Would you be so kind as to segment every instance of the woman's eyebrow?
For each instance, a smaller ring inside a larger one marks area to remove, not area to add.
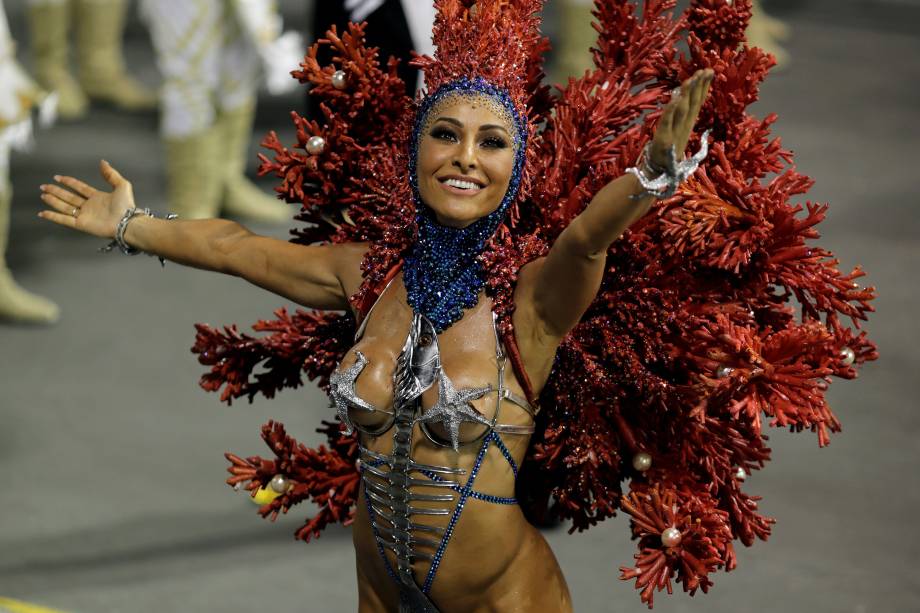
[[[496,129],[500,130],[504,132],[510,136],[507,129],[503,126],[495,124],[485,124],[480,127],[480,131]]]
[[[435,121],[435,123],[440,122],[447,122],[461,129],[465,126],[462,122],[452,117],[438,117]],[[497,129],[502,131],[510,135],[505,127],[497,124],[485,124],[479,127],[479,131],[483,131]]]

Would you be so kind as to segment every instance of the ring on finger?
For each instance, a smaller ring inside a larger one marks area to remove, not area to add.
[[[73,207],[71,215],[76,218],[79,210],[78,207]]]

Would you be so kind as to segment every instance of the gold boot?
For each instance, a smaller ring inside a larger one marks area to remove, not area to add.
[[[129,111],[140,111],[153,110],[157,105],[156,94],[129,75],[124,64],[122,41],[127,6],[124,0],[76,0],[76,40],[80,82],[90,98],[112,104],[121,109]]]
[[[59,309],[57,305],[46,299],[23,289],[16,283],[6,265],[5,256],[9,233],[10,208],[12,193],[11,186],[8,182],[0,185],[0,319],[25,323],[48,324],[56,322],[59,317]]]
[[[252,133],[255,110],[255,103],[249,103],[231,111],[222,111],[218,119],[218,128],[220,133],[222,161],[221,166],[222,187],[221,192],[222,211],[230,215],[243,217],[253,221],[270,222],[279,222],[290,221],[295,213],[295,209],[265,193],[245,176],[246,160]]]
[[[30,30],[30,40],[36,79],[45,90],[58,92],[58,115],[63,119],[77,119],[86,115],[88,108],[88,99],[70,72],[68,57],[68,42],[71,16],[69,2],[47,2],[39,4],[30,4],[28,11]]]
[[[217,129],[213,127],[198,134],[182,138],[165,138],[164,142],[166,158],[168,209],[184,219],[194,219],[213,218],[218,215],[221,184],[217,159],[220,154]]]

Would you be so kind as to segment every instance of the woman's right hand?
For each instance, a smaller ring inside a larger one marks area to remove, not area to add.
[[[125,179],[106,161],[102,160],[100,164],[100,171],[104,179],[114,190],[110,192],[97,190],[84,182],[72,177],[55,175],[54,180],[60,184],[44,184],[40,186],[42,193],[41,200],[53,210],[42,210],[38,216],[61,225],[103,238],[113,238],[118,224],[125,212],[135,206],[131,183]]]

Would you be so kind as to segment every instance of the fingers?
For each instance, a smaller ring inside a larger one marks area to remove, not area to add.
[[[685,147],[697,118],[708,93],[709,86],[714,78],[714,73],[711,69],[699,70],[692,76],[683,82],[681,89],[681,103],[674,121],[673,128],[674,139],[679,152]]]
[[[43,194],[42,200],[45,200],[45,196],[50,196],[72,207],[81,207],[85,201],[85,198],[55,185],[48,185],[44,184],[39,186]]]
[[[79,197],[70,194],[71,198],[65,198],[55,193],[51,193],[49,190],[45,189],[41,197],[43,202],[60,213],[73,217],[75,217],[74,213],[79,210],[80,205],[71,200]],[[64,194],[70,193],[58,188],[56,188],[57,192]],[[43,186],[46,188],[51,186]]]
[[[696,84],[691,95],[690,112],[691,117],[695,120],[699,113],[708,95],[709,90],[714,77],[714,71],[708,69],[704,71],[700,71]]]
[[[73,177],[57,175],[55,175],[54,180],[70,188],[78,194],[87,199],[89,198],[97,192],[97,190],[89,185]]]
[[[46,210],[41,212],[37,215],[41,218],[48,220],[60,225],[74,229],[76,228],[77,219],[74,216]]]
[[[679,134],[685,118],[689,111],[689,92],[691,84],[691,80],[687,80],[681,85],[679,97],[677,98],[674,116],[672,124],[672,130],[675,134]]]
[[[127,182],[118,171],[105,160],[100,160],[100,171],[104,179],[114,188],[116,188]]]

